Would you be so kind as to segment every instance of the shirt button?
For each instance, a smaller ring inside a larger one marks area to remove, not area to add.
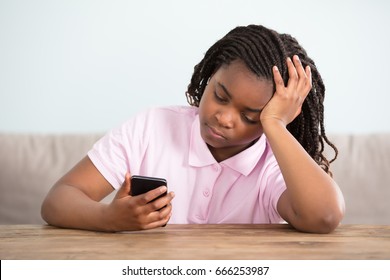
[[[213,170],[216,172],[220,171],[219,170],[219,166],[217,165],[213,165]]]
[[[209,197],[210,196],[210,192],[209,189],[205,189],[203,192],[204,197]]]

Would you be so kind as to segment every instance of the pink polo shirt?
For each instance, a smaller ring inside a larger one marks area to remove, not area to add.
[[[176,106],[175,107],[155,108],[141,113],[110,132],[97,142],[87,154],[96,167],[116,190],[123,184],[125,172],[130,171],[131,175],[142,175],[166,178],[168,183],[168,189],[175,192],[175,197],[172,203],[173,210],[170,222],[179,224],[196,223],[276,223],[284,222],[277,211],[277,203],[280,196],[286,188],[281,172],[271,149],[264,135],[252,146],[238,154],[219,163],[214,158],[200,135],[200,127],[197,107]]]

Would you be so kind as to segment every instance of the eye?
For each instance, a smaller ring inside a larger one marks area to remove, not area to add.
[[[221,103],[226,103],[228,100],[221,96],[215,91],[214,92],[214,96],[217,101]]]
[[[243,113],[241,114],[245,122],[249,123],[250,124],[258,124],[259,122],[260,121],[256,119],[256,120],[253,119],[249,117]]]

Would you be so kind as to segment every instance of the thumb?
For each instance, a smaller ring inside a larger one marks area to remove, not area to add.
[[[131,184],[130,183],[130,174],[128,171],[125,175],[125,177],[124,182],[123,182],[121,187],[118,191],[116,197],[116,198],[120,198],[125,197],[130,195]]]

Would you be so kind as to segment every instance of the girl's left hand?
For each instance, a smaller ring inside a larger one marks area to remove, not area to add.
[[[273,67],[274,81],[276,85],[276,91],[273,96],[264,108],[260,116],[260,120],[263,126],[269,121],[277,120],[282,122],[285,127],[296,118],[300,113],[303,102],[310,91],[312,87],[312,79],[310,67],[308,66],[304,69],[297,55],[294,54],[293,61],[289,58],[287,58],[287,64],[289,76],[289,79],[286,87],[279,71],[276,66]]]

